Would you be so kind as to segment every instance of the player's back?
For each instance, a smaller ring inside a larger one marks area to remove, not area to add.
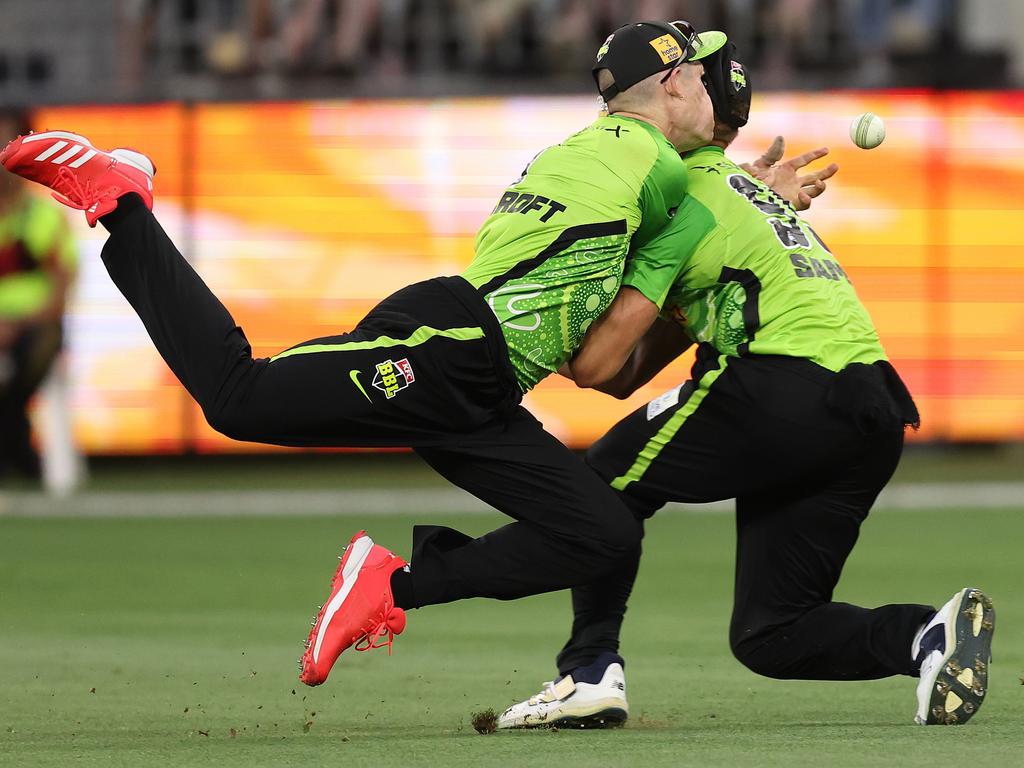
[[[709,146],[688,155],[689,181],[687,205],[704,207],[708,215],[708,228],[686,262],[665,304],[665,311],[686,325],[690,334],[698,341],[708,341],[724,354],[770,354],[803,357],[836,372],[852,362],[869,363],[886,358],[875,328],[844,269],[808,224],[780,196],[727,159],[720,148]],[[672,238],[670,226],[660,237]]]
[[[477,235],[475,257],[462,276],[481,292],[499,319],[521,388],[526,391],[564,362],[577,348],[590,324],[607,308],[618,289],[630,243],[645,243],[664,227],[685,194],[685,166],[671,145],[656,128],[640,121],[612,115],[601,118],[562,143],[541,152],[502,196]]]

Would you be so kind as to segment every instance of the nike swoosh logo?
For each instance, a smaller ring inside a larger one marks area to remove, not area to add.
[[[358,378],[361,372],[357,369],[354,369],[349,371],[350,378],[354,384],[367,400],[372,403],[372,401]]]

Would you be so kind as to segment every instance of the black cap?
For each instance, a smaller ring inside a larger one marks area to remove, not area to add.
[[[739,129],[748,122],[752,91],[750,77],[742,63],[737,60],[736,46],[728,41],[723,47],[704,58],[705,79],[716,117],[733,128]]]
[[[615,81],[600,94],[606,102],[637,83],[659,72],[670,70],[683,63],[700,60],[721,48],[727,39],[723,32],[711,31],[698,34],[688,22],[682,21],[669,22],[650,21],[629,24],[619,28],[609,36],[599,50],[592,74],[597,83],[599,70],[608,69]]]

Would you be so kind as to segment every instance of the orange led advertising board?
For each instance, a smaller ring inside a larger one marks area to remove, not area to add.
[[[175,242],[242,325],[257,355],[269,356],[300,341],[349,330],[378,299],[416,280],[460,272],[471,259],[475,231],[508,185],[539,150],[566,137],[596,116],[595,100],[584,96],[436,101],[360,101],[49,109],[38,112],[36,125],[82,132],[100,146],[131,146],[152,154],[158,167],[156,213]],[[729,153],[738,160],[753,160],[778,133],[786,136],[791,154],[826,144],[842,169],[806,216],[834,251],[874,318],[886,349],[919,402],[923,425],[915,439],[977,441],[1024,439],[1024,93],[851,93],[847,94],[771,94],[755,98],[751,121]],[[98,453],[255,450],[215,434],[155,353],[140,323],[106,276],[98,257],[105,233],[77,224],[83,260],[68,327],[76,434],[85,450]],[[629,400],[621,402],[553,377],[527,396],[526,404],[558,438],[584,448],[625,414],[686,378],[689,358],[679,360]],[[848,139],[849,120],[867,110],[886,119],[888,138],[877,150],[859,150]]]

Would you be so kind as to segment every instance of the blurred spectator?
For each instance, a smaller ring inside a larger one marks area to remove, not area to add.
[[[31,443],[27,408],[31,398],[45,378],[62,347],[62,322],[69,288],[76,266],[76,252],[62,213],[49,201],[30,195],[22,180],[3,171],[0,175],[0,478],[11,473],[34,479],[40,478],[40,460]],[[0,145],[29,129],[25,114],[19,111],[2,111],[0,115]]]
[[[365,56],[371,37],[380,31],[378,25],[384,0],[295,0],[282,29],[283,51],[286,64],[290,72],[311,68],[317,57],[317,46],[322,36],[322,30],[326,30],[326,56],[320,56],[319,68],[338,74],[351,74],[365,64]]]
[[[497,75],[531,85],[552,77],[584,87],[595,50],[611,30],[631,20],[686,19],[699,28],[725,30],[738,46],[764,88],[809,88],[875,85],[942,86],[931,60],[936,52],[962,43],[956,18],[964,0],[208,0],[108,0],[117,4],[119,35],[118,51],[122,97],[175,98],[183,92],[202,98],[246,98],[261,92],[260,83],[281,82],[283,72],[301,77],[301,95],[336,94],[334,75],[375,75],[374,92],[415,93],[423,83],[436,83],[455,73],[459,90],[487,89],[487,79]],[[206,77],[198,89],[188,89],[187,79]],[[232,76],[231,83],[208,76]],[[1012,0],[991,1],[1001,7]]]
[[[942,33],[952,27],[957,5],[953,0],[860,0],[860,15],[858,21],[859,69],[857,84],[863,87],[881,87],[892,84],[892,55],[921,55],[935,50],[940,43]]]

